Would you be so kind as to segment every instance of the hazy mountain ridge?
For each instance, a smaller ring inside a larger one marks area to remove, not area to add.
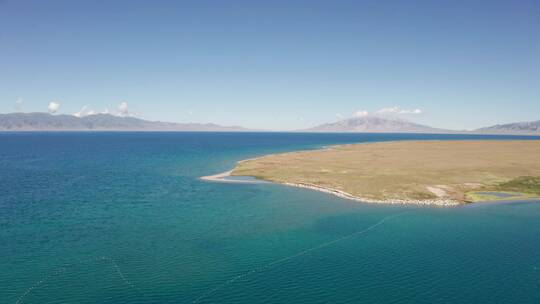
[[[428,126],[403,120],[394,118],[390,118],[375,116],[364,116],[362,117],[356,117],[342,120],[337,122],[324,124],[304,130],[310,132],[400,132],[423,133],[446,133],[450,132],[455,133],[456,131],[435,128]]]
[[[109,114],[98,114],[81,117],[70,115],[52,115],[48,113],[37,112],[35,113],[20,113],[0,114],[0,131],[227,131],[231,132],[238,131],[256,131],[238,126],[223,126],[211,123],[178,123],[151,121],[133,117],[122,117]],[[391,117],[371,116],[361,116],[342,120],[332,123],[327,123],[299,131],[304,132],[376,132],[415,133],[466,133],[489,134],[519,134],[540,135],[540,120],[528,122],[522,122],[503,124],[499,124],[470,131],[459,131],[436,128],[429,126]]]
[[[0,131],[249,131],[249,129],[237,126],[222,126],[210,123],[205,124],[197,123],[176,123],[153,121],[149,121],[132,117],[121,117],[108,114],[98,114],[79,117],[68,115],[53,115],[46,113],[11,113],[9,114],[0,114]]]
[[[524,134],[536,133],[540,134],[540,120],[535,121],[522,122],[503,124],[498,124],[493,126],[481,128],[476,130],[477,132],[486,133],[526,133]]]

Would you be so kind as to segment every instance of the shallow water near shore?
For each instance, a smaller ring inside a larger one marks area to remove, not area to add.
[[[485,195],[489,195],[494,196],[498,198],[510,198],[508,197],[523,195],[520,193],[510,193],[491,191],[480,191],[482,192],[477,192],[478,194]]]
[[[0,133],[0,303],[450,303],[540,303],[540,202],[532,200],[509,204],[500,203],[451,208],[377,205],[354,202],[323,193],[268,183],[219,183],[204,181],[198,177],[230,170],[238,160],[279,152],[317,148],[335,144],[392,140],[437,139],[534,139],[529,137],[401,134],[213,133]]]

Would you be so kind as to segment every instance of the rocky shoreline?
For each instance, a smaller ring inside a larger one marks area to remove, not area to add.
[[[313,184],[303,183],[280,183],[282,184],[294,187],[303,188],[322,192],[334,195],[341,198],[362,202],[366,203],[387,204],[412,205],[430,206],[451,207],[460,205],[464,204],[461,202],[456,200],[439,198],[441,199],[417,200],[396,199],[384,200],[380,200],[365,198],[354,196],[348,193],[335,189],[319,186]]]

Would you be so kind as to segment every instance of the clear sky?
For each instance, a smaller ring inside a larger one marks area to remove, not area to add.
[[[290,0],[255,1],[214,0],[174,1],[100,0],[84,1],[0,0],[0,112],[45,112],[50,101],[58,103],[57,113],[72,114],[87,106],[86,111],[112,111],[123,101],[121,108],[146,119],[181,122],[207,122],[278,130],[302,128],[351,116],[358,111],[374,113],[382,108],[399,107],[392,112],[422,112],[418,114],[395,114],[404,118],[438,127],[458,129],[474,128],[498,123],[540,119],[540,1],[390,1]]]

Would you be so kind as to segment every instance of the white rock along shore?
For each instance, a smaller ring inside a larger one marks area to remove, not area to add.
[[[339,190],[326,187],[318,186],[313,184],[303,183],[282,183],[282,184],[290,186],[309,189],[326,193],[334,195],[338,197],[361,202],[367,203],[390,204],[407,204],[411,205],[436,206],[446,207],[462,205],[463,203],[457,200],[442,198],[422,200],[398,199],[378,200],[354,196],[346,192]]]

